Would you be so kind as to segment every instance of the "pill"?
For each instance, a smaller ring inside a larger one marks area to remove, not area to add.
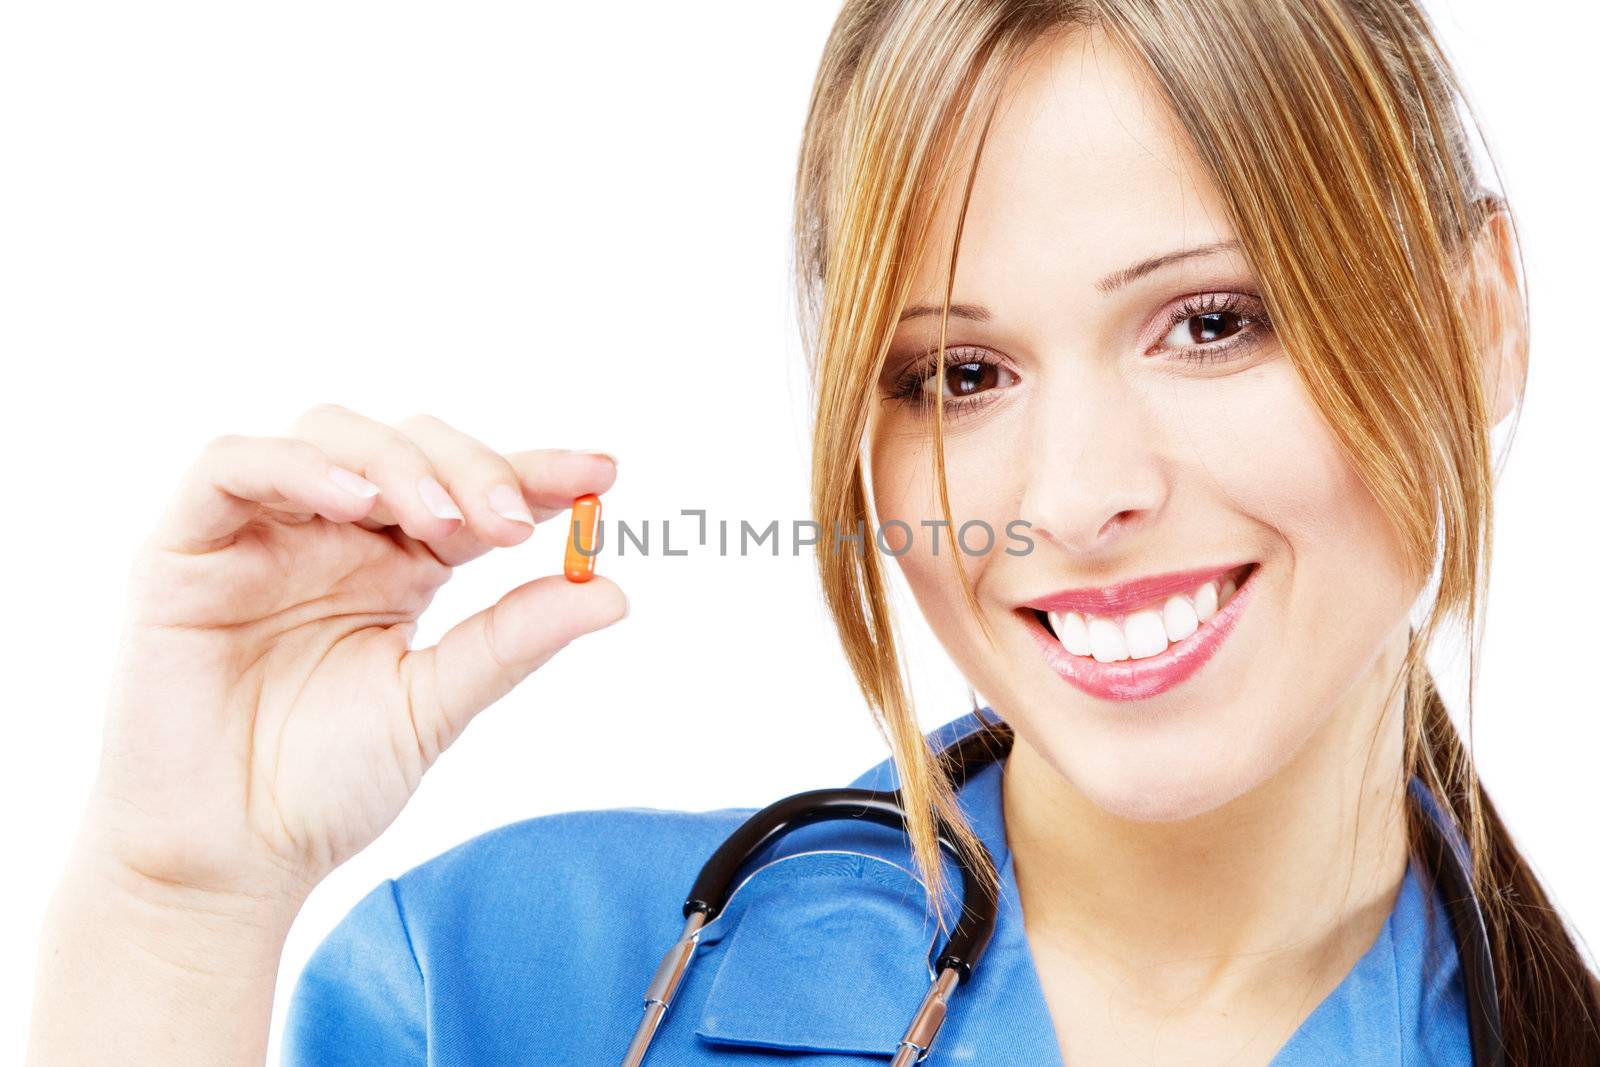
[[[596,558],[598,554],[599,523],[601,510],[599,497],[594,494],[586,494],[575,499],[572,505],[569,539],[566,550],[564,572],[568,581],[580,583],[589,581],[593,577]]]

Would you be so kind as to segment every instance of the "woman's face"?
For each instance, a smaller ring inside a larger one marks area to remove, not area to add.
[[[962,234],[942,383],[928,363],[940,337],[938,312],[903,319],[887,362],[868,436],[877,522],[902,521],[885,535],[934,631],[976,689],[1069,783],[1106,810],[1136,819],[1172,819],[1198,814],[1243,794],[1275,772],[1339,710],[1360,703],[1379,653],[1403,637],[1413,596],[1390,528],[1317,412],[1265,318],[1257,284],[1231,233],[1219,196],[1165,106],[1105,39],[1085,31],[1056,39],[1017,72],[986,144]],[[932,403],[944,402],[945,449],[952,518],[968,530],[962,559],[996,642],[989,645],[971,615],[952,567],[950,532],[922,524],[941,519],[932,460]],[[918,269],[909,306],[939,305],[958,203],[954,195],[938,206],[931,250]],[[1235,600],[1217,585],[1251,565]]]

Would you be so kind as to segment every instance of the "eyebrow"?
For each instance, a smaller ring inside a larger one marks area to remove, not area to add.
[[[1143,260],[1127,268],[1114,272],[1097,282],[1095,287],[1099,292],[1108,293],[1125,286],[1149,273],[1184,260],[1241,249],[1236,238],[1167,253]]]
[[[1152,272],[1188,259],[1240,250],[1240,244],[1235,238],[1166,253],[1143,260],[1128,267],[1113,272],[1095,283],[1095,288],[1101,293],[1109,293],[1126,286]],[[993,313],[983,305],[965,304],[951,304],[950,316],[984,323],[993,318]],[[916,305],[906,309],[899,318],[901,322],[923,316],[941,314],[941,305]]]
[[[959,304],[950,304],[949,313],[952,318],[962,318],[980,322],[990,321],[994,314],[983,305]],[[898,321],[903,322],[917,317],[940,314],[943,307],[935,305],[916,305],[905,310]]]

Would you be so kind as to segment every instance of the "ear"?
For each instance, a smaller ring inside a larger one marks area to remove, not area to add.
[[[1482,384],[1491,427],[1500,425],[1523,396],[1529,359],[1527,310],[1518,288],[1515,247],[1510,215],[1497,200],[1479,226],[1470,261],[1472,277],[1469,288],[1482,337]]]

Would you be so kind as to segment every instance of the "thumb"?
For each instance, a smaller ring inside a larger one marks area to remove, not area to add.
[[[432,647],[410,651],[401,660],[401,672],[419,741],[435,756],[453,741],[474,715],[497,700],[574,639],[617,622],[627,614],[628,602],[619,587],[600,575],[585,583],[568,582],[562,575],[546,576],[511,590],[496,603],[455,625]]]

